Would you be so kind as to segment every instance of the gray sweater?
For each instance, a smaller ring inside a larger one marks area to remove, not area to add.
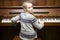
[[[23,37],[30,38],[31,38],[31,36],[29,37],[30,36],[28,35],[32,35],[32,39],[34,36],[35,38],[37,34],[32,25],[34,25],[34,27],[36,27],[38,29],[42,29],[44,25],[44,22],[37,21],[39,20],[37,19],[31,14],[27,12],[23,13],[22,13],[14,17],[12,17],[11,21],[15,22],[20,21],[21,25],[21,31],[20,36]]]

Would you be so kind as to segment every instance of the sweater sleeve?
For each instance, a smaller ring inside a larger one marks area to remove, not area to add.
[[[16,16],[11,18],[11,21],[15,23],[16,22],[20,19],[20,15],[18,15]]]
[[[38,29],[40,30],[41,29],[44,27],[44,22],[42,21],[37,20],[39,19],[34,19],[33,22],[33,26]]]

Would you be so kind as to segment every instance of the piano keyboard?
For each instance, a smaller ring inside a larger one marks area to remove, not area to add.
[[[44,19],[39,19],[39,21],[48,22],[60,22],[60,18],[42,18]]]
[[[1,23],[11,23],[11,20],[9,19],[2,19]]]
[[[41,18],[43,19],[38,19],[39,21],[48,22],[60,22],[60,18]],[[2,19],[1,23],[11,23],[11,20],[9,19]],[[17,22],[19,22],[18,20]]]

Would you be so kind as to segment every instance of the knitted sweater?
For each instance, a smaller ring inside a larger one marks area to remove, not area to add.
[[[11,19],[13,22],[17,22],[19,20],[21,24],[21,31],[20,35],[21,37],[30,38],[35,38],[37,34],[35,30],[34,29],[34,28],[35,27],[38,29],[42,29],[44,25],[44,23],[39,21],[31,14],[27,12],[23,13],[21,13],[21,14],[16,16]],[[33,26],[31,25],[34,25],[34,27]]]

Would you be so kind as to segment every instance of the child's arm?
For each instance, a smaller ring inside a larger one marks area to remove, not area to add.
[[[20,16],[18,15],[16,16],[11,18],[11,20],[13,23],[17,22],[20,18]]]
[[[37,28],[38,29],[42,29],[44,26],[44,22],[37,19],[36,20],[34,13],[32,14],[34,17],[33,16],[34,19],[32,21],[33,26]]]
[[[35,27],[40,30],[41,29],[44,27],[44,22],[34,19],[37,21],[33,22],[34,27]]]

